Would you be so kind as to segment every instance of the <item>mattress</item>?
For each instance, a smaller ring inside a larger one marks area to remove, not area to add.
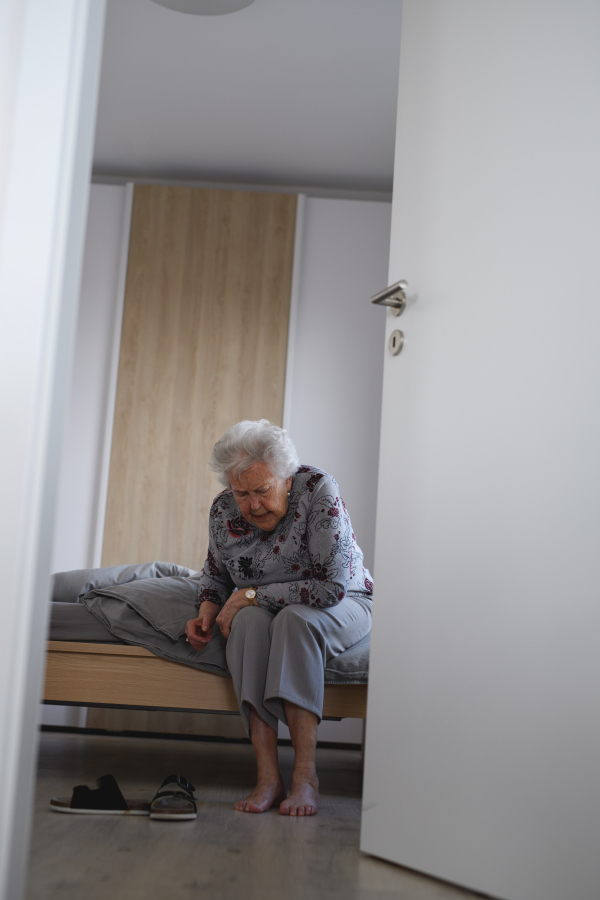
[[[86,606],[80,603],[51,601],[49,641],[70,641],[102,643],[124,644],[122,640],[112,634],[94,615],[90,613]]]
[[[82,603],[51,601],[49,640],[55,641],[68,641],[121,644],[125,643],[114,636]],[[325,669],[325,683],[365,684],[368,680],[368,673],[370,634],[338,656],[327,661]]]

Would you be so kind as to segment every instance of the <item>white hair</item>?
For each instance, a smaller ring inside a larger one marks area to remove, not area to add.
[[[299,465],[299,458],[293,443],[284,430],[265,419],[256,421],[244,420],[233,425],[214,445],[210,464],[220,483],[226,488],[230,488],[230,477],[237,478],[257,461],[267,463],[275,476],[284,480],[295,473]]]

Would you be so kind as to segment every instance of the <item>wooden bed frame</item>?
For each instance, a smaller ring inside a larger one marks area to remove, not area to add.
[[[238,707],[231,679],[202,671],[185,665],[160,658],[145,649],[128,645],[49,641],[43,702],[65,705],[98,706],[192,712],[238,713]],[[353,685],[325,685],[323,716],[327,718],[366,718],[367,684]]]

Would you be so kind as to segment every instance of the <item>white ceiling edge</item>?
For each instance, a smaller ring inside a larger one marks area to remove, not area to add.
[[[179,14],[148,0],[108,0],[93,172],[105,176],[196,181],[307,185],[317,187],[389,193],[392,189],[401,25],[401,0],[258,0],[233,15],[201,16]]]
[[[93,184],[106,185],[124,185],[128,183],[216,189],[265,192],[303,194],[309,197],[329,199],[342,199],[392,203],[392,191],[375,191],[355,189],[329,188],[302,185],[284,184],[277,185],[230,182],[141,177],[93,174],[91,180]]]

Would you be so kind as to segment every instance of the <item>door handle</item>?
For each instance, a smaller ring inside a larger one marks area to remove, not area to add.
[[[391,308],[393,315],[400,316],[404,310],[406,305],[406,291],[408,287],[408,283],[404,280],[400,281],[373,296],[370,301],[374,304],[385,306]]]

